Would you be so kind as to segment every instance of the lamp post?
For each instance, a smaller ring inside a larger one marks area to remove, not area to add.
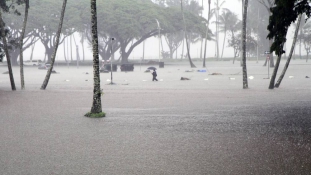
[[[111,83],[109,84],[113,85],[113,77],[112,74],[113,76],[112,71],[113,71],[112,60],[114,60],[113,47],[113,42],[115,39],[116,38],[111,38],[110,45],[111,43],[111,58],[110,62],[111,76]]]
[[[160,63],[161,54],[160,47],[161,49],[161,44],[160,31],[161,27],[160,29],[160,24],[158,20],[156,19],[155,19],[157,23],[158,27],[159,43],[159,63]],[[159,64],[159,65],[160,65],[161,64]]]

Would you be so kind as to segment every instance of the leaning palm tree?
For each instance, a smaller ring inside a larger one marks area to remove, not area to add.
[[[84,115],[87,117],[96,118],[102,117],[105,117],[105,113],[103,111],[102,113],[101,96],[102,92],[100,88],[100,82],[99,63],[98,44],[97,24],[96,4],[96,0],[91,0],[91,12],[92,36],[93,59],[93,65],[94,81],[93,86],[94,84],[93,91],[93,102],[92,106],[91,111]]]
[[[187,29],[186,30],[186,25],[184,15],[183,7],[183,3],[182,1],[184,0],[180,0],[181,4],[182,17],[183,19],[184,28],[186,43],[187,53],[191,68],[196,68],[196,67],[193,63],[191,59],[189,46],[188,41],[188,37],[186,33]]]
[[[246,62],[246,26],[247,16],[248,0],[244,0],[243,13],[243,17],[242,38],[242,62],[243,78],[243,89],[247,89],[248,87],[247,73]]]
[[[7,44],[6,33],[5,24],[3,20],[2,15],[1,8],[0,11],[0,24],[1,36],[3,45],[3,49],[4,49],[7,60],[7,63],[9,74],[11,86],[11,88],[14,92],[16,89],[16,88],[14,80],[10,57]],[[3,11],[4,10],[2,6],[3,6],[1,3],[1,7]]]
[[[51,65],[47,72],[47,74],[41,87],[41,90],[45,90],[49,81],[55,60],[56,55],[59,43],[60,37],[61,32],[62,28],[63,21],[66,8],[67,0],[64,0],[63,2],[61,14],[59,23],[58,30],[56,36],[55,46],[52,56],[51,61]]]
[[[278,88],[279,87],[286,72],[292,57],[292,56],[295,46],[297,39],[299,29],[302,17],[302,15],[299,15],[297,24],[299,24],[296,27],[295,31],[294,38],[291,49],[289,55],[289,56],[282,72],[278,80],[275,85],[275,88]]]
[[[29,0],[25,0],[25,12],[24,17],[23,26],[20,38],[20,73],[21,85],[21,89],[25,89],[24,77],[23,62],[23,41],[25,33],[28,16],[29,2]]]

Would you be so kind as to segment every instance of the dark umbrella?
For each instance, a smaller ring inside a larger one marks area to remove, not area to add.
[[[156,68],[154,67],[149,67],[146,69],[152,70],[156,70]]]

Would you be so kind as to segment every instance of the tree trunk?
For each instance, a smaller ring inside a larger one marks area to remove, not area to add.
[[[66,42],[65,41],[67,40],[64,39],[63,45],[64,49],[63,47],[64,51],[64,58],[67,64],[66,50]]]
[[[222,60],[223,56],[224,48],[225,44],[226,34],[226,29],[224,32],[224,37],[222,49],[221,58]]]
[[[20,74],[21,84],[21,88],[22,90],[25,89],[24,75],[23,62],[23,43],[25,32],[27,22],[28,14],[29,4],[29,0],[25,0],[25,14],[23,24],[23,26],[20,39]]]
[[[94,81],[93,86],[94,84],[93,95],[93,102],[91,110],[92,115],[93,114],[100,113],[102,112],[101,97],[100,81],[99,64],[98,45],[97,23],[96,1],[97,0],[91,0],[91,12],[92,16],[91,20],[92,28],[92,37],[93,57],[93,67],[94,77]]]
[[[207,45],[207,41],[208,29],[210,17],[210,8],[211,0],[209,0],[208,3],[209,4],[208,7],[208,20],[206,25],[208,26],[206,28],[205,39],[204,54],[203,64],[203,68],[207,67],[206,66],[206,62],[205,64],[206,58],[206,53]]]
[[[62,10],[61,13],[60,20],[57,33],[56,36],[56,41],[54,51],[51,58],[51,65],[47,72],[47,74],[43,83],[41,87],[41,90],[45,90],[48,84],[51,74],[55,60],[56,54],[57,54],[57,50],[59,45],[59,41],[62,28],[64,16],[66,8],[67,0],[63,0]]]
[[[1,34],[3,42],[3,45],[5,53],[7,59],[7,63],[9,74],[11,86],[11,88],[14,92],[16,89],[16,88],[14,80],[12,68],[11,63],[10,56],[8,50],[7,42],[5,34],[5,24],[2,18],[2,13],[0,10],[0,26]]]
[[[242,55],[243,53],[242,59],[243,57],[242,63],[243,61],[242,65],[243,69],[243,89],[247,89],[248,87],[247,71],[246,64],[246,28],[247,12],[248,4],[248,0],[245,0],[244,4],[243,19],[243,25],[242,38],[243,46],[242,44],[243,49],[242,47],[243,52]]]
[[[297,25],[295,31],[294,38],[290,52],[289,56],[286,63],[280,76],[278,80],[275,85],[276,89],[277,88],[279,87],[286,72],[292,57],[295,47],[295,46],[297,39],[299,28],[302,17],[302,15],[299,15]]]
[[[191,68],[196,68],[196,67],[193,63],[191,59],[189,46],[188,42],[188,38],[186,32],[187,31],[186,28],[185,17],[184,19],[183,5],[182,0],[181,1],[181,8],[183,21],[184,25],[185,37],[186,41],[187,53],[190,65]]]
[[[32,62],[34,49],[35,47],[35,42],[31,47],[31,52],[30,59]]]

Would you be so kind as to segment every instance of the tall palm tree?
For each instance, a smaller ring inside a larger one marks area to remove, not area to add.
[[[11,88],[14,92],[16,89],[16,88],[14,80],[12,68],[11,63],[11,61],[8,49],[6,37],[6,33],[5,24],[2,17],[2,13],[0,9],[0,24],[1,36],[3,44],[3,49],[4,49],[7,60],[7,63],[9,74],[11,86]]]
[[[225,0],[223,0],[220,2],[219,2],[220,0],[216,0],[214,3],[215,8],[211,11],[214,11],[214,13],[216,17],[216,37],[215,35],[216,39],[215,41],[216,43],[216,57],[218,61],[219,58],[219,15],[220,17],[219,12],[221,8],[225,2]]]
[[[230,28],[234,27],[234,26],[237,22],[237,15],[233,13],[233,12],[226,8],[223,8],[222,14],[219,17],[219,32],[223,32],[224,34],[223,44],[222,48],[221,57],[219,58],[223,58],[223,55],[224,49],[227,33],[227,32],[229,29]]]
[[[66,8],[67,0],[63,0],[63,2],[61,14],[59,23],[58,30],[56,34],[56,41],[55,46],[51,59],[51,65],[47,72],[45,79],[41,87],[41,90],[45,90],[49,81],[55,60],[56,55],[59,43],[61,31],[62,29],[63,21]]]
[[[85,115],[85,116],[95,118],[104,117],[106,113],[102,112],[101,97],[102,92],[101,91],[100,86],[100,82],[99,63],[98,44],[98,40],[97,23],[96,4],[96,0],[91,0],[91,14],[92,34],[92,38],[93,58],[93,71],[94,75],[93,92],[93,102],[92,106],[91,111],[86,114]]]
[[[187,29],[186,30],[186,25],[184,16],[183,5],[183,0],[180,0],[181,4],[182,18],[183,18],[184,28],[186,43],[187,53],[191,68],[196,68],[196,67],[193,63],[191,59],[189,46],[188,41],[188,37],[186,33]]]
[[[208,0],[208,18],[206,26],[205,40],[204,51],[203,68],[204,66],[204,68],[206,67],[205,63],[206,57],[207,41],[208,32],[209,28],[209,24],[211,16],[211,10],[210,8],[211,0]]]
[[[243,49],[242,54],[242,62],[243,78],[243,89],[247,89],[248,87],[247,73],[246,62],[246,26],[247,16],[248,0],[244,0],[243,13],[243,19],[242,26],[243,24],[242,30],[243,28],[242,33],[242,51]]]
[[[279,87],[286,72],[292,57],[292,56],[295,46],[297,39],[299,29],[302,17],[302,15],[299,15],[298,20],[296,27],[293,41],[292,46],[290,51],[289,56],[282,72],[279,78],[274,87],[277,88]]]
[[[25,33],[28,16],[29,2],[29,0],[25,0],[25,12],[24,17],[23,26],[20,38],[20,73],[21,85],[21,89],[25,89],[24,77],[23,62],[23,41]]]

